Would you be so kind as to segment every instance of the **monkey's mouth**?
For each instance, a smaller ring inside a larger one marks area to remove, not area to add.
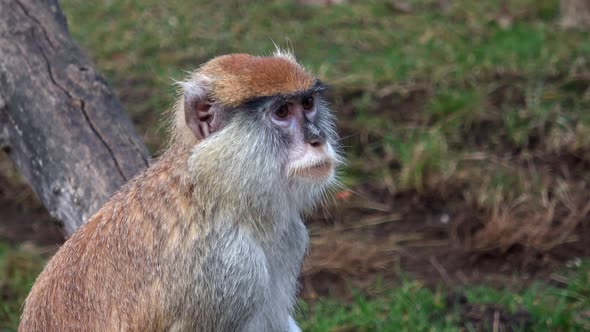
[[[299,177],[320,181],[326,179],[332,175],[334,171],[334,164],[332,161],[325,159],[326,160],[321,160],[305,166],[299,167],[293,170],[292,174]]]

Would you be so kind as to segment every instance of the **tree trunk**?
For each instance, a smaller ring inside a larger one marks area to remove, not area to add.
[[[590,28],[590,0],[560,0],[560,23],[563,27],[568,28],[578,28],[585,29]]]
[[[63,223],[65,231],[70,234],[93,214],[124,183],[148,165],[148,152],[116,97],[70,37],[66,20],[56,0],[0,0],[0,147],[6,151],[52,215]]]

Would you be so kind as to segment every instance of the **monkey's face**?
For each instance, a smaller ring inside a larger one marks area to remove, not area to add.
[[[200,182],[207,181],[206,187],[227,197],[236,192],[247,193],[255,193],[257,197],[285,201],[297,208],[306,210],[314,205],[328,187],[335,182],[335,170],[340,161],[338,150],[338,139],[335,129],[334,118],[320,94],[321,84],[311,89],[297,95],[262,97],[232,108],[214,103],[207,109],[207,115],[202,116],[200,121],[208,125],[202,131],[206,134],[195,146],[189,165],[200,177]],[[198,107],[195,113],[199,113]]]
[[[290,202],[297,201],[299,206],[307,208],[312,205],[335,180],[336,167],[342,162],[339,155],[338,139],[335,129],[334,118],[321,94],[323,86],[319,83],[306,92],[285,96],[274,96],[261,98],[248,102],[234,110],[225,111],[228,115],[227,124],[218,134],[228,140],[232,137],[240,137],[233,141],[237,150],[233,155],[235,167],[246,168],[248,172],[240,172],[251,188],[256,188],[272,194],[281,191],[288,193]]]
[[[189,164],[192,173],[197,174],[201,183],[225,198],[238,193],[253,192],[262,200],[281,200],[299,209],[310,207],[335,179],[335,168],[339,164],[338,141],[333,117],[322,97],[323,85],[304,70],[291,55],[279,53],[272,57],[256,57],[245,55],[232,55],[215,58],[198,70],[190,80],[181,83],[184,95],[183,113],[177,113],[178,129],[185,125],[189,130],[183,137],[192,142],[197,139]],[[239,199],[246,197],[240,193]]]
[[[282,168],[284,176],[292,181],[301,183],[322,184],[331,182],[334,178],[335,168],[338,162],[338,157],[334,148],[336,137],[332,118],[319,93],[317,88],[306,93],[290,97],[280,97],[268,106],[268,118],[271,126],[281,138],[283,147],[286,151]]]

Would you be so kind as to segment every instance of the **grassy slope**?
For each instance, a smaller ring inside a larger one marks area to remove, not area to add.
[[[463,202],[482,216],[483,234],[478,249],[504,249],[517,242],[536,249],[545,249],[562,240],[549,230],[535,239],[510,227],[526,229],[553,223],[542,216],[555,214],[556,218],[584,215],[587,207],[579,206],[587,189],[577,187],[581,180],[590,180],[590,172],[573,170],[576,178],[551,171],[553,161],[567,155],[576,163],[590,163],[590,96],[588,92],[590,65],[590,33],[560,30],[555,23],[558,4],[556,0],[515,0],[503,9],[499,0],[482,2],[457,0],[446,10],[440,9],[436,1],[409,1],[413,9],[410,14],[400,14],[390,1],[349,1],[346,5],[325,7],[302,6],[293,1],[252,2],[244,1],[194,2],[178,1],[111,1],[91,6],[80,0],[64,0],[63,4],[74,36],[90,53],[100,69],[106,73],[154,152],[162,145],[162,134],[159,120],[173,100],[172,81],[212,56],[228,52],[271,53],[275,43],[295,49],[298,57],[332,86],[333,102],[339,116],[349,162],[344,171],[344,182],[350,186],[367,185],[390,194],[415,191],[419,193],[435,192],[440,188],[460,188]],[[497,229],[514,234],[511,238],[501,239]]]
[[[587,92],[590,63],[590,34],[582,32],[564,32],[556,28],[557,0],[511,0],[506,16],[500,8],[501,1],[458,0],[445,12],[432,1],[408,1],[414,8],[408,15],[394,11],[391,1],[350,1],[344,6],[323,7],[301,6],[292,1],[255,2],[239,1],[191,1],[119,0],[92,3],[78,0],[65,0],[60,2],[68,18],[73,36],[83,47],[115,88],[153,152],[161,146],[160,118],[173,99],[172,81],[214,55],[230,52],[271,53],[272,42],[295,49],[299,58],[333,86],[332,97],[345,136],[354,135],[346,141],[349,164],[344,173],[348,185],[370,184],[392,193],[415,190],[424,193],[440,185],[463,184],[464,200],[484,210],[502,209],[524,200],[529,206],[525,211],[546,208],[543,197],[560,196],[550,190],[559,183],[564,197],[574,189],[569,179],[534,171],[520,165],[569,153],[587,163],[590,144],[590,97]],[[363,330],[457,330],[458,314],[445,314],[445,291],[427,289],[409,280],[397,288],[370,300],[359,296],[351,305],[326,299],[303,307],[300,320],[309,331],[342,329]],[[498,302],[514,311],[521,305],[530,311],[538,330],[579,330],[587,321],[590,295],[587,264],[576,272],[565,289],[538,285],[517,294],[485,288],[465,290],[471,301]],[[23,251],[1,246],[0,251],[0,329],[14,327],[22,300],[40,265],[37,259]],[[590,178],[588,170],[577,173],[579,183]],[[502,28],[502,22],[512,19],[511,24]]]

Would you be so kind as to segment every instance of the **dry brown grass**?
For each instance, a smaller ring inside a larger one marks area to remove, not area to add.
[[[484,156],[480,159],[489,162],[496,171],[485,174],[469,172],[457,176],[469,187],[465,190],[467,211],[457,222],[452,224],[451,237],[468,252],[484,252],[497,251],[504,253],[517,245],[531,252],[546,252],[561,244],[580,240],[576,235],[576,230],[581,224],[590,220],[590,190],[585,175],[588,164],[587,148],[582,147],[579,141],[568,139],[563,141],[558,150],[549,147],[546,152],[527,158],[510,158],[499,160]],[[498,180],[498,173],[503,175]]]
[[[371,243],[348,237],[345,234],[334,232],[315,237],[311,239],[311,246],[313,249],[310,254],[303,267],[302,274],[304,276],[312,275],[324,272],[332,274],[338,275],[344,278],[356,278],[384,271],[396,260],[395,251],[395,247],[386,242],[375,243]]]
[[[513,202],[498,204],[481,216],[478,221],[463,220],[468,223],[478,223],[472,233],[465,233],[465,237],[454,236],[467,251],[484,252],[498,250],[503,253],[515,246],[520,246],[526,249],[541,252],[546,252],[563,243],[581,240],[574,233],[580,223],[588,221],[590,209],[589,194],[588,188],[570,188],[564,183],[558,190],[555,196],[539,201],[534,197],[523,195]],[[454,225],[459,228],[462,225]],[[453,234],[459,234],[456,230]]]

